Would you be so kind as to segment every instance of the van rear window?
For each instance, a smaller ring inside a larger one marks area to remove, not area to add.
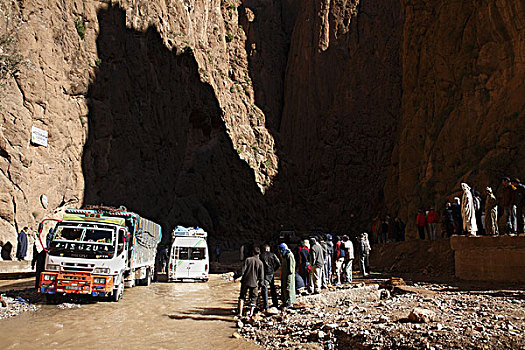
[[[201,260],[205,258],[205,248],[183,247],[177,247],[175,251],[175,258],[181,260]]]

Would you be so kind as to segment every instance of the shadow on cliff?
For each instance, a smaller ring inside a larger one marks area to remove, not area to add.
[[[89,90],[88,138],[84,150],[82,163],[85,182],[85,204],[122,205],[160,223],[167,232],[177,225],[198,225],[209,231],[211,240],[222,238],[234,243],[254,233],[261,233],[265,215],[265,200],[256,185],[253,173],[246,163],[240,160],[232,145],[221,117],[222,111],[211,86],[200,81],[197,64],[191,51],[177,52],[167,49],[155,28],[141,32],[126,28],[124,11],[116,6],[98,13],[100,32],[96,42],[99,58],[96,76]]]

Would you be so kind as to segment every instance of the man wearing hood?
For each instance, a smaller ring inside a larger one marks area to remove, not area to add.
[[[493,193],[491,187],[486,187],[486,193],[487,195],[485,205],[485,227],[487,235],[498,235],[497,211],[497,202],[496,198]]]
[[[461,183],[462,191],[463,189],[462,205],[461,209],[463,222],[463,230],[468,234],[466,235],[475,236],[478,230],[476,220],[474,207],[473,203],[473,199],[470,186],[465,183]]]
[[[279,246],[279,250],[281,257],[281,298],[283,303],[283,307],[292,307],[296,301],[295,286],[295,259],[291,251],[290,251],[285,243],[281,243]]]

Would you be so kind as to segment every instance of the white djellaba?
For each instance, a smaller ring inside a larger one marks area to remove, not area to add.
[[[475,235],[478,230],[477,226],[476,221],[475,213],[473,205],[473,199],[470,187],[465,183],[461,183],[462,191],[463,189],[463,194],[461,204],[462,208],[463,228],[469,235]]]

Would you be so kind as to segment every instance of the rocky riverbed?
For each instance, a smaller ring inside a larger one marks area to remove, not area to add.
[[[520,290],[468,290],[446,285],[416,283],[407,285],[401,280],[385,284],[387,292],[380,293],[381,300],[375,296],[368,299],[354,296],[358,290],[368,288],[371,294],[379,289],[356,285],[327,291],[318,296],[307,296],[298,298],[296,308],[269,315],[258,314],[251,319],[240,320],[238,334],[268,349],[282,348],[305,349],[437,349],[459,348],[478,349],[525,349],[525,292]]]

